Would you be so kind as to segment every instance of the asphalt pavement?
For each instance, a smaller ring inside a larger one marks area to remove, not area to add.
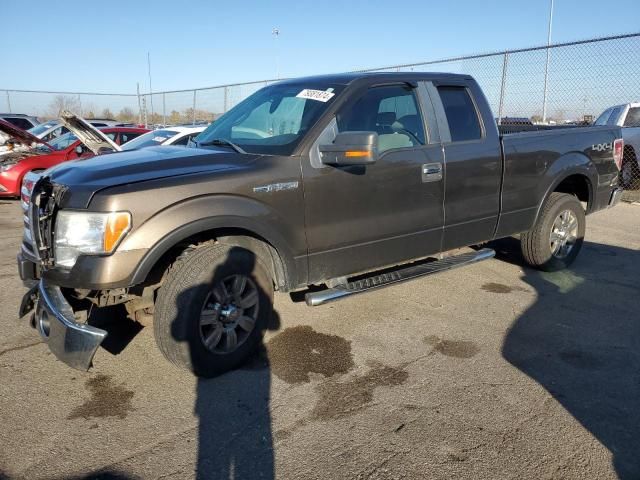
[[[211,380],[198,380],[167,363],[156,348],[151,328],[141,328],[114,312],[111,327],[128,341],[99,349],[89,374],[73,370],[56,360],[25,319],[16,318],[23,289],[14,264],[22,233],[19,206],[16,201],[0,201],[0,479],[52,478],[371,479],[531,478],[638,479],[640,474],[640,205],[623,204],[588,217],[587,239],[579,259],[570,270],[546,275],[523,266],[515,239],[496,242],[498,258],[314,308],[277,293],[275,326],[266,336],[262,353],[241,369]]]

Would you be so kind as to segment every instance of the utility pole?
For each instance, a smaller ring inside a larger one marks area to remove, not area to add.
[[[276,74],[276,79],[280,78],[279,68],[278,47],[278,42],[277,42],[280,32],[278,28],[273,28],[272,31],[272,35],[274,39],[275,60]]]
[[[137,95],[139,111],[138,120],[138,124],[141,125],[142,125],[142,109],[140,91],[140,86],[138,81],[137,86]]]
[[[154,113],[153,98],[152,87],[151,74],[150,57],[150,53],[148,52],[148,66],[149,86],[150,99],[151,111],[151,121],[153,124],[154,118]]]
[[[543,123],[546,123],[547,105],[548,76],[548,72],[550,56],[550,50],[552,30],[552,25],[554,4],[554,0],[550,0],[550,8],[548,28],[548,37],[547,42],[546,57],[544,79],[543,105],[542,120]]]

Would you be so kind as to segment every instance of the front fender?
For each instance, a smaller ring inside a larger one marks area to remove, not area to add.
[[[136,284],[143,282],[153,267],[172,247],[197,234],[214,230],[225,230],[224,235],[230,230],[237,230],[260,237],[274,247],[280,257],[289,285],[305,284],[306,272],[304,228],[296,228],[276,211],[264,203],[245,197],[230,195],[209,195],[189,199],[162,210],[132,231],[117,250],[121,251],[145,249],[147,252],[134,270],[131,283]]]

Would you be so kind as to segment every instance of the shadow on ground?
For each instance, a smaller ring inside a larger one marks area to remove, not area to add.
[[[198,378],[194,411],[199,420],[198,431],[198,456],[195,477],[206,479],[274,479],[274,458],[270,406],[270,394],[271,374],[261,335],[256,338],[258,353],[247,362],[241,362],[239,369],[217,378]],[[267,312],[267,305],[272,301],[266,292],[266,283],[271,280],[256,274],[257,259],[254,254],[246,250],[235,247],[228,251],[225,261],[217,267],[210,278],[191,288],[183,290],[178,296],[176,303],[176,313],[183,309],[190,310],[195,303],[199,313],[204,303],[216,302],[216,292],[220,292],[220,284],[224,281],[228,287],[222,289],[233,298],[234,304],[241,305],[242,299],[251,297],[249,293],[233,293],[235,274],[243,271],[249,278],[246,282],[246,292],[253,288],[258,300],[254,306],[239,311],[242,317],[259,314],[254,328],[262,334],[266,329],[275,330],[279,328],[280,322],[277,312],[265,317],[260,312]],[[191,365],[196,365],[208,354],[200,339],[201,332],[180,321],[177,313],[171,325],[171,333],[176,341],[187,346],[182,354],[189,355]],[[225,354],[223,361],[235,363],[244,347],[249,351],[252,340],[250,336],[242,343],[244,331],[239,320],[235,336],[239,346],[233,353]],[[220,339],[219,347],[224,346],[229,336],[225,333]],[[204,339],[213,335],[211,329],[203,331]],[[210,301],[204,299],[211,294]],[[188,316],[198,318],[199,314]]]
[[[640,266],[640,252],[618,247],[585,242],[583,250],[572,268],[563,272],[547,273],[525,269],[523,279],[537,291],[538,299],[511,327],[504,341],[502,352],[505,359],[543,386],[562,406],[611,452],[614,468],[621,479],[640,479],[640,348]],[[493,244],[500,258],[520,264],[518,243],[510,238]]]

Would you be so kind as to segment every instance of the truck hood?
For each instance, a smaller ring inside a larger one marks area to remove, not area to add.
[[[106,135],[81,117],[66,110],[62,112],[60,119],[63,125],[69,129],[81,142],[95,154],[98,155],[107,151],[122,151],[121,147],[114,142]]]
[[[200,173],[209,173],[244,168],[259,156],[252,154],[239,154],[225,150],[163,146],[158,146],[136,150],[62,163],[47,171],[46,175],[52,183],[66,186],[66,192],[61,202],[63,207],[72,208],[86,208],[94,194],[107,188],[170,177]]]

